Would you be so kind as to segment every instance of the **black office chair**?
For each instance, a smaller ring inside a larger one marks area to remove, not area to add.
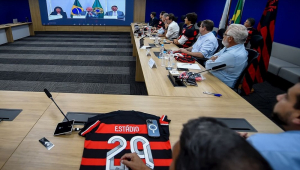
[[[262,36],[260,35],[253,35],[251,38],[250,43],[251,47],[249,48],[254,49],[255,49],[264,44],[264,41]]]
[[[240,84],[241,84],[246,72],[252,63],[258,58],[259,54],[257,51],[250,49],[246,49],[248,52],[248,64],[244,70],[242,72],[237,80],[235,86],[234,84],[234,89],[236,89],[239,94],[239,90],[238,88]]]
[[[224,34],[226,30],[224,29],[219,29],[217,35],[218,33],[218,38],[223,39],[223,34]]]
[[[222,43],[222,39],[217,38],[218,43],[218,47],[214,54],[218,52],[225,47],[224,46]]]

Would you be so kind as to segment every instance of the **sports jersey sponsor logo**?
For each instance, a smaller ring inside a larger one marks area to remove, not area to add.
[[[115,126],[115,132],[139,132],[140,130],[138,126],[132,126],[126,125],[128,126]]]

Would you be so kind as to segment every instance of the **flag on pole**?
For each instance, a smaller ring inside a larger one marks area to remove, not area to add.
[[[245,0],[238,0],[238,2],[236,6],[234,14],[231,20],[236,24],[240,24],[241,22],[242,14],[244,6]]]
[[[231,0],[226,0],[225,6],[223,12],[221,20],[219,24],[219,29],[226,29],[227,22],[230,8],[231,2]]]
[[[75,0],[71,11],[71,17],[72,19],[74,15],[75,16],[82,14],[80,13],[84,11],[79,1],[80,0]]]
[[[263,43],[262,43],[255,49],[259,54],[257,61],[249,67],[242,84],[242,89],[247,95],[251,93],[250,92],[254,83],[262,83],[266,77],[269,64],[270,57],[272,49],[273,40],[274,40],[275,23],[277,14],[278,6],[278,0],[268,0],[267,4],[257,28],[263,38]]]
[[[104,11],[100,2],[98,1],[100,0],[95,0],[93,6],[92,5],[93,10],[97,13],[98,18],[104,18]]]

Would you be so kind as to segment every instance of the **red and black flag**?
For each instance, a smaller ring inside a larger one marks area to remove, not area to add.
[[[252,87],[253,83],[262,83],[266,77],[270,59],[274,37],[275,23],[277,14],[278,6],[278,0],[268,0],[267,4],[257,28],[263,38],[263,43],[259,44],[258,48],[253,49],[255,50],[259,53],[259,57],[258,57],[256,62],[255,62],[251,65],[246,73],[245,77],[242,84],[242,89],[245,93],[246,95],[250,94]]]

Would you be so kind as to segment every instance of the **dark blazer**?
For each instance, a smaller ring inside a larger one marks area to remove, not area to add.
[[[157,26],[159,22],[159,21],[155,16],[153,19],[151,18],[150,17],[149,26],[156,27],[157,27]]]
[[[63,19],[67,19],[67,15],[66,12],[61,12],[60,14],[62,15]],[[49,15],[57,15],[57,12],[53,12]]]

